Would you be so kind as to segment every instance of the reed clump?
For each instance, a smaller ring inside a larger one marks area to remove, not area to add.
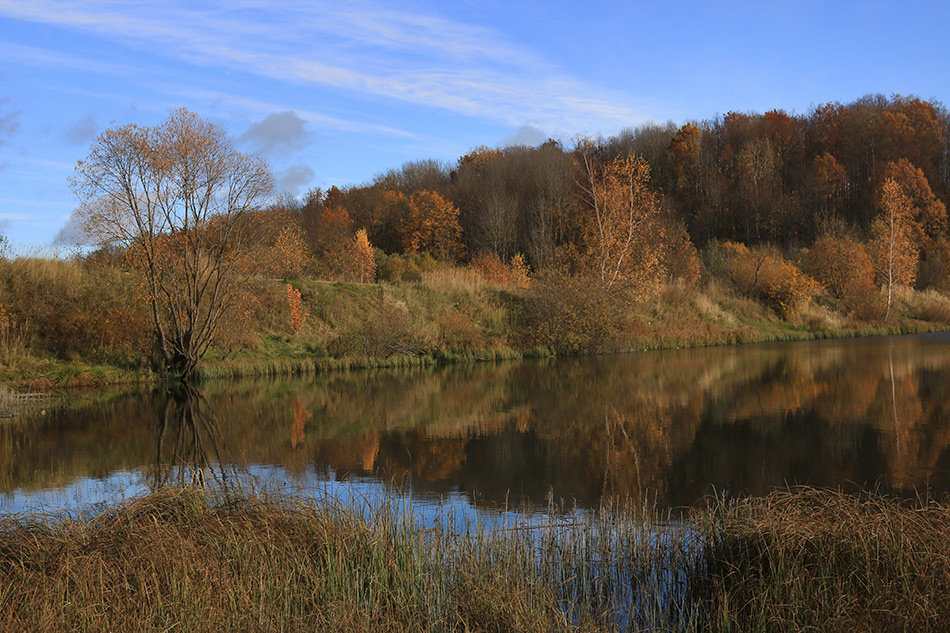
[[[368,512],[354,506],[248,496],[217,497],[198,490],[168,490],[121,505],[92,520],[7,518],[0,528],[0,630],[7,631],[224,631],[441,631],[558,630],[566,627],[544,594],[501,581],[507,580],[464,558],[448,559],[447,536],[414,530],[411,522],[385,507]]]
[[[950,506],[942,503],[907,503],[876,495],[853,496],[831,491],[795,490],[732,503],[719,502],[675,517],[648,507],[612,505],[595,512],[554,509],[540,515],[499,514],[479,526],[447,513],[425,527],[403,502],[352,502],[170,489],[119,505],[93,518],[6,517],[0,524],[0,630],[86,631],[219,630],[264,631],[854,631],[945,631],[950,620]]]
[[[705,556],[707,561],[706,588],[712,601],[710,611],[719,614],[722,630],[809,631],[950,631],[950,505],[944,503],[898,500],[872,493],[850,494],[824,490],[798,489],[774,492],[766,498],[748,499],[731,505],[721,504],[705,517],[716,525],[708,524]]]

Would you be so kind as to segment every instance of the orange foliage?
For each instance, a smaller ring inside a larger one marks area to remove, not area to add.
[[[304,312],[301,306],[301,294],[299,290],[295,288],[290,284],[287,284],[286,288],[290,317],[290,327],[292,332],[298,332],[302,327],[308,314]]]
[[[315,239],[318,249],[327,252],[332,251],[348,241],[353,234],[353,221],[345,207],[327,207],[320,214],[316,222],[316,235]]]
[[[501,258],[493,251],[486,250],[478,253],[471,259],[471,267],[485,280],[489,282],[503,284],[507,282],[508,270]]]
[[[270,254],[269,263],[272,274],[282,279],[298,278],[303,276],[310,263],[311,257],[310,249],[306,242],[302,230],[295,224],[291,224],[281,229],[276,237]]]
[[[657,284],[660,274],[660,251],[654,245],[663,241],[663,231],[658,222],[658,203],[656,194],[649,186],[649,165],[641,157],[622,157],[610,162],[601,170],[596,169],[589,157],[585,154],[586,181],[584,191],[586,198],[585,214],[582,218],[585,241],[591,262],[603,288],[608,289],[616,283],[641,290],[649,290]]]
[[[869,249],[879,281],[887,287],[887,313],[884,317],[889,316],[893,285],[911,286],[915,281],[919,254],[918,248],[914,238],[918,231],[919,226],[914,221],[911,203],[897,182],[889,178],[883,182],[880,195],[880,214],[874,221],[871,228],[872,238]]]
[[[392,190],[383,190],[378,195],[372,208],[369,231],[372,241],[386,252],[393,252],[400,249],[402,240],[401,229],[408,215],[409,201],[408,197],[400,191]]]
[[[679,280],[690,286],[694,286],[699,282],[701,275],[701,265],[697,250],[690,239],[685,227],[681,222],[669,222],[664,231],[666,238],[663,244],[662,264],[668,276],[673,280]]]
[[[524,257],[520,254],[514,255],[507,266],[494,251],[481,251],[471,260],[471,266],[484,280],[493,283],[523,288],[529,284],[528,267]]]
[[[458,169],[469,168],[478,172],[485,168],[488,164],[496,160],[504,159],[504,153],[500,150],[483,146],[479,146],[472,150],[467,154],[459,158],[458,163]]]
[[[412,194],[409,203],[408,215],[403,226],[403,242],[409,252],[427,252],[438,259],[446,261],[456,260],[464,254],[464,246],[462,242],[462,231],[459,221],[459,210],[437,192],[423,190]]]
[[[305,439],[304,423],[312,418],[312,414],[304,409],[302,404],[298,401],[294,401],[293,410],[294,419],[291,434],[291,442],[292,448],[296,449],[298,445]]]
[[[912,236],[918,247],[924,248],[933,237],[946,231],[947,225],[947,212],[944,203],[936,198],[924,173],[904,157],[897,161],[888,163],[884,170],[884,181],[891,180],[899,187],[901,193],[906,200],[908,215],[904,220],[909,223],[908,227],[913,232]],[[879,208],[884,206],[884,183],[877,190],[877,201]]]
[[[751,249],[744,244],[733,242],[722,243],[725,270],[741,292],[764,301],[775,310],[784,315],[793,314],[809,301],[820,289],[820,284],[800,271],[797,267],[772,249],[764,247],[755,247]]]
[[[847,171],[830,152],[826,152],[815,158],[812,165],[812,176],[815,190],[823,210],[828,211],[834,208],[844,191],[847,183]]]
[[[819,238],[807,253],[807,270],[816,279],[833,295],[838,298],[869,292],[873,289],[874,268],[865,246],[851,237],[835,237],[826,235]]]

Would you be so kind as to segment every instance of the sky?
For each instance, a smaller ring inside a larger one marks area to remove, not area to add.
[[[0,0],[0,231],[22,251],[54,243],[78,203],[69,183],[75,166],[103,130],[131,123],[154,125],[182,106],[223,127],[241,150],[266,157],[281,193],[299,196],[311,188],[361,184],[408,161],[430,159],[451,162],[476,146],[534,145],[553,137],[568,143],[580,136],[610,135],[647,122],[706,120],[731,111],[762,112],[775,108],[802,115],[823,102],[848,102],[870,93],[914,95],[948,104],[950,93],[950,2],[722,1],[509,1],[481,0],[379,2],[299,0]]]

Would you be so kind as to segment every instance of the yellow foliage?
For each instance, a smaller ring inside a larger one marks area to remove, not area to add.
[[[352,256],[352,269],[353,277],[358,281],[364,283],[371,283],[375,281],[376,273],[376,265],[374,257],[373,247],[370,243],[365,229],[359,229],[353,239]]]
[[[660,282],[662,250],[656,247],[664,241],[664,230],[658,221],[658,202],[656,194],[649,186],[649,165],[641,157],[624,157],[616,159],[599,171],[585,154],[586,181],[584,187],[586,202],[583,219],[583,232],[589,258],[604,290],[616,284],[647,292],[656,288]]]

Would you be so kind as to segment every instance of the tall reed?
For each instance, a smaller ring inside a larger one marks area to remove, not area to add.
[[[95,517],[6,517],[0,524],[0,630],[86,631],[211,630],[289,631],[616,631],[945,631],[950,620],[950,505],[930,502],[910,504],[874,495],[852,496],[830,491],[798,490],[735,503],[717,502],[679,518],[644,507],[613,505],[596,512],[552,510],[541,515],[485,514],[468,523],[447,509],[428,526],[403,502],[335,501],[170,488],[115,507]]]

